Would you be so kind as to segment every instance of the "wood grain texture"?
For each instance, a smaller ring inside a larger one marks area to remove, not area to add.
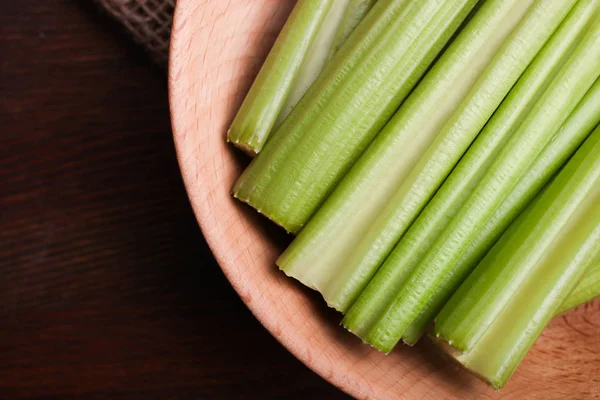
[[[541,399],[600,399],[600,302],[595,302],[558,318],[548,328],[507,386],[499,394],[442,358],[426,341],[415,348],[400,347],[389,356],[385,356],[366,346],[338,326],[340,316],[327,309],[319,297],[277,271],[273,262],[289,238],[247,207],[235,202],[229,194],[233,182],[248,161],[225,143],[226,130],[294,2],[286,0],[178,0],[172,39],[169,87],[172,119],[178,156],[187,189],[197,218],[208,242],[225,274],[245,302],[266,328],[294,354],[323,377],[356,397],[370,399]]]
[[[186,196],[176,160],[170,128],[165,71],[153,65],[146,53],[130,43],[124,31],[88,1],[54,0],[1,0],[0,27],[0,270],[0,399],[296,399],[317,398],[339,399],[348,397],[297,361],[253,317],[227,282],[204,242]]]

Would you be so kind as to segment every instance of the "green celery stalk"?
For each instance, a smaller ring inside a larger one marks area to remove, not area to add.
[[[346,29],[346,23],[345,18],[348,13],[356,8],[355,4],[356,0],[334,0],[314,40],[308,49],[300,68],[297,73],[290,91],[280,112],[271,132],[279,127],[287,117],[323,69],[325,65],[331,58],[331,52],[334,48],[337,42],[338,31],[342,29]],[[260,146],[262,148],[267,138],[265,137]],[[354,27],[358,24],[359,20]]]
[[[496,388],[501,388],[512,374],[542,331],[590,267],[600,260],[600,126],[586,140],[582,146],[547,188],[505,234],[462,285],[435,319],[435,337],[460,363]]]
[[[234,120],[228,132],[227,140],[251,155],[258,153],[264,144],[272,129],[287,99],[294,88],[294,84],[303,65],[307,66],[312,64],[305,62],[311,46],[317,37],[330,10],[338,0],[299,0],[294,8],[257,76],[252,86]],[[345,4],[348,0],[342,0]]]
[[[502,204],[472,242],[456,264],[455,268],[461,270],[472,270],[511,223],[581,144],[592,130],[600,121],[600,80],[597,80],[550,143],[545,148]],[[437,289],[432,301],[421,312],[402,337],[403,341],[410,345],[415,344],[426,331],[429,324],[451,294],[454,287],[460,284],[460,276],[456,277],[449,276]]]
[[[525,41],[507,40],[520,24],[533,2],[491,1],[484,3],[431,70],[301,233],[276,262],[285,273],[320,291],[329,305],[344,313],[348,310],[398,240],[447,175],[546,39],[527,34],[532,40]],[[553,19],[540,24],[541,31],[551,33]],[[567,11],[572,0],[559,3]]]
[[[234,196],[247,203],[290,232],[298,232],[393,114],[461,24],[477,1],[473,0],[393,0],[376,3],[341,49],[326,66],[314,83],[235,184],[233,190]]]
[[[600,296],[600,262],[597,262],[593,265],[592,265],[587,268],[583,277],[576,287],[569,295],[559,308],[557,314],[563,313],[590,301]]]
[[[394,298],[447,224],[479,182],[485,171],[529,112],[551,81],[558,70],[571,53],[576,43],[589,24],[594,7],[600,3],[587,0],[578,2],[529,66],[457,165],[431,200],[393,250],[376,274],[348,312],[342,323],[350,330],[359,336],[364,337],[390,305]],[[435,314],[426,316],[425,329]],[[547,18],[540,17],[537,24],[547,24]],[[409,344],[415,344],[412,336]]]
[[[455,267],[461,270],[471,270],[484,256],[510,224],[575,151],[600,121],[600,80],[597,80],[550,143],[546,147],[509,195],[468,248]],[[435,301],[428,304],[402,336],[403,341],[410,345],[415,344],[426,331],[429,324],[448,298],[452,293],[452,288],[459,284],[460,277],[452,279],[448,278],[440,286],[433,297]]]
[[[550,85],[487,171],[482,179],[438,238],[397,294],[392,303],[370,331],[365,340],[383,351],[390,351],[424,309],[433,307],[452,293],[471,270],[457,267],[457,263],[466,249],[507,196],[543,150],[600,74],[600,18],[594,17],[592,24],[569,59],[560,70]],[[437,290],[447,284],[443,291]]]
[[[334,43],[330,50],[329,59],[338,51],[366,15],[378,0],[351,0],[342,19],[342,22],[339,26],[335,35]]]
[[[497,210],[463,255],[458,263],[466,268],[471,268],[479,262],[498,239],[510,223],[525,207],[540,189],[545,185],[583,141],[591,131],[600,121],[600,78],[595,83],[561,129],[554,140],[548,144],[546,148],[502,204]]]

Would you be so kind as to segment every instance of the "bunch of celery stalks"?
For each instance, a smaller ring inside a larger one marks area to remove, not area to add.
[[[228,132],[228,141],[255,157],[233,187],[233,194],[297,237],[276,262],[285,273],[321,293],[328,305],[345,314],[342,325],[367,343],[387,354],[399,341],[412,345],[430,330],[430,338],[458,362],[497,389],[504,385],[552,317],[600,295],[600,0],[299,0],[275,43]]]

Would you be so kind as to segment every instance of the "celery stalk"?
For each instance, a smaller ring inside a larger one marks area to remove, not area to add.
[[[228,140],[241,149],[251,154],[257,153],[262,147],[270,133],[292,89],[303,64],[310,65],[305,62],[312,44],[316,39],[326,17],[332,7],[339,0],[299,0],[294,8],[257,76],[252,86],[234,120],[228,132]],[[348,0],[341,0],[342,4]]]
[[[470,269],[480,261],[487,251],[497,240],[513,219],[520,213],[536,194],[550,179],[564,163],[567,159],[579,146],[591,131],[600,121],[600,80],[597,80],[554,139],[537,159],[507,198],[497,210],[463,255],[458,263]]]
[[[475,4],[477,0],[458,0],[450,2],[441,0],[392,0],[376,3],[341,49],[326,66],[318,78],[235,184],[233,190],[234,196],[252,206],[290,232],[298,232],[395,111],[458,28]]]
[[[484,256],[510,224],[580,145],[592,130],[600,121],[600,80],[597,80],[550,143],[546,147],[509,195],[461,257],[455,268],[462,270],[471,270]],[[416,343],[425,332],[432,319],[452,293],[453,288],[460,284],[460,277],[453,277],[449,276],[440,286],[433,297],[436,301],[432,301],[421,312],[404,334],[402,338],[405,343],[412,345]]]
[[[399,242],[367,287],[349,310],[342,324],[359,336],[364,337],[389,306],[398,291],[406,281],[436,239],[480,180],[488,167],[526,116],[574,48],[577,41],[587,26],[593,10],[593,1],[584,1],[577,4],[537,55],[469,149],[419,216]],[[426,316],[425,327],[435,314]],[[547,18],[539,18],[537,23],[546,24]],[[411,336],[409,345],[415,343]]]
[[[461,286],[435,319],[435,336],[459,362],[495,387],[500,388],[505,384],[536,339],[590,267],[600,260],[600,126],[586,140],[582,146],[550,185],[516,222],[516,229],[511,227]]]
[[[592,300],[593,299],[600,296],[600,261],[587,268],[583,277],[576,287],[569,295],[559,308],[557,314],[563,313]]]
[[[537,38],[522,46],[507,40],[526,14],[532,2],[498,0],[484,3],[392,119],[306,227],[276,262],[287,274],[320,291],[329,305],[345,313],[361,292],[401,235],[433,194],[460,156],[458,148],[467,147],[544,42]],[[448,146],[433,160],[435,165],[427,164],[427,154],[455,135],[457,143]],[[498,91],[478,90],[489,84]],[[541,31],[551,30],[545,22]]]
[[[325,65],[330,59],[330,54],[337,40],[337,32],[345,23],[344,19],[347,13],[356,6],[351,4],[354,0],[334,0],[314,40],[308,49],[300,68],[297,73],[293,84],[273,128],[277,129],[293,109],[323,69]],[[261,141],[263,145],[266,140]]]
[[[341,47],[373,6],[377,0],[335,0],[331,7],[316,38],[309,49],[297,77],[275,124],[274,129],[278,128],[306,92],[327,63]]]
[[[395,297],[394,301],[370,331],[366,340],[383,351],[390,351],[423,310],[437,304],[456,288],[470,271],[466,268],[456,268],[457,263],[462,255],[490,218],[549,142],[600,74],[600,18],[594,18],[593,23],[575,50],[526,118],[494,161],[482,179],[444,230]],[[446,283],[451,282],[442,292],[436,290]]]
[[[347,8],[341,23],[338,27],[335,37],[333,45],[330,50],[329,58],[331,59],[333,56],[341,47],[346,41],[350,35],[356,28],[377,1],[378,0],[350,0],[350,3]]]
[[[509,195],[461,257],[455,268],[462,270],[471,270],[483,257],[509,225],[532,199],[551,178],[586,138],[591,131],[600,121],[600,80],[597,80],[550,143],[546,147]],[[448,277],[436,291],[435,300],[431,302],[421,312],[404,334],[402,338],[404,342],[411,345],[416,343],[424,333],[432,319],[452,293],[452,288],[460,284],[460,277]]]

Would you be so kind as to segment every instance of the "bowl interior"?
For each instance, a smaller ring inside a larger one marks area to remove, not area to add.
[[[600,394],[600,300],[556,318],[546,330],[508,384],[501,392],[495,392],[445,359],[425,339],[414,348],[400,346],[388,357],[367,346],[339,326],[341,316],[328,308],[317,294],[303,287],[277,270],[274,261],[290,238],[247,207],[234,201],[230,195],[231,185],[249,160],[225,143],[227,129],[294,3],[290,0],[178,0],[174,21],[169,76],[170,98],[174,139],[185,184],[199,224],[225,275],[252,312],[277,339],[309,367],[334,384],[356,397],[378,399],[489,399],[494,398],[537,399],[592,398]]]

